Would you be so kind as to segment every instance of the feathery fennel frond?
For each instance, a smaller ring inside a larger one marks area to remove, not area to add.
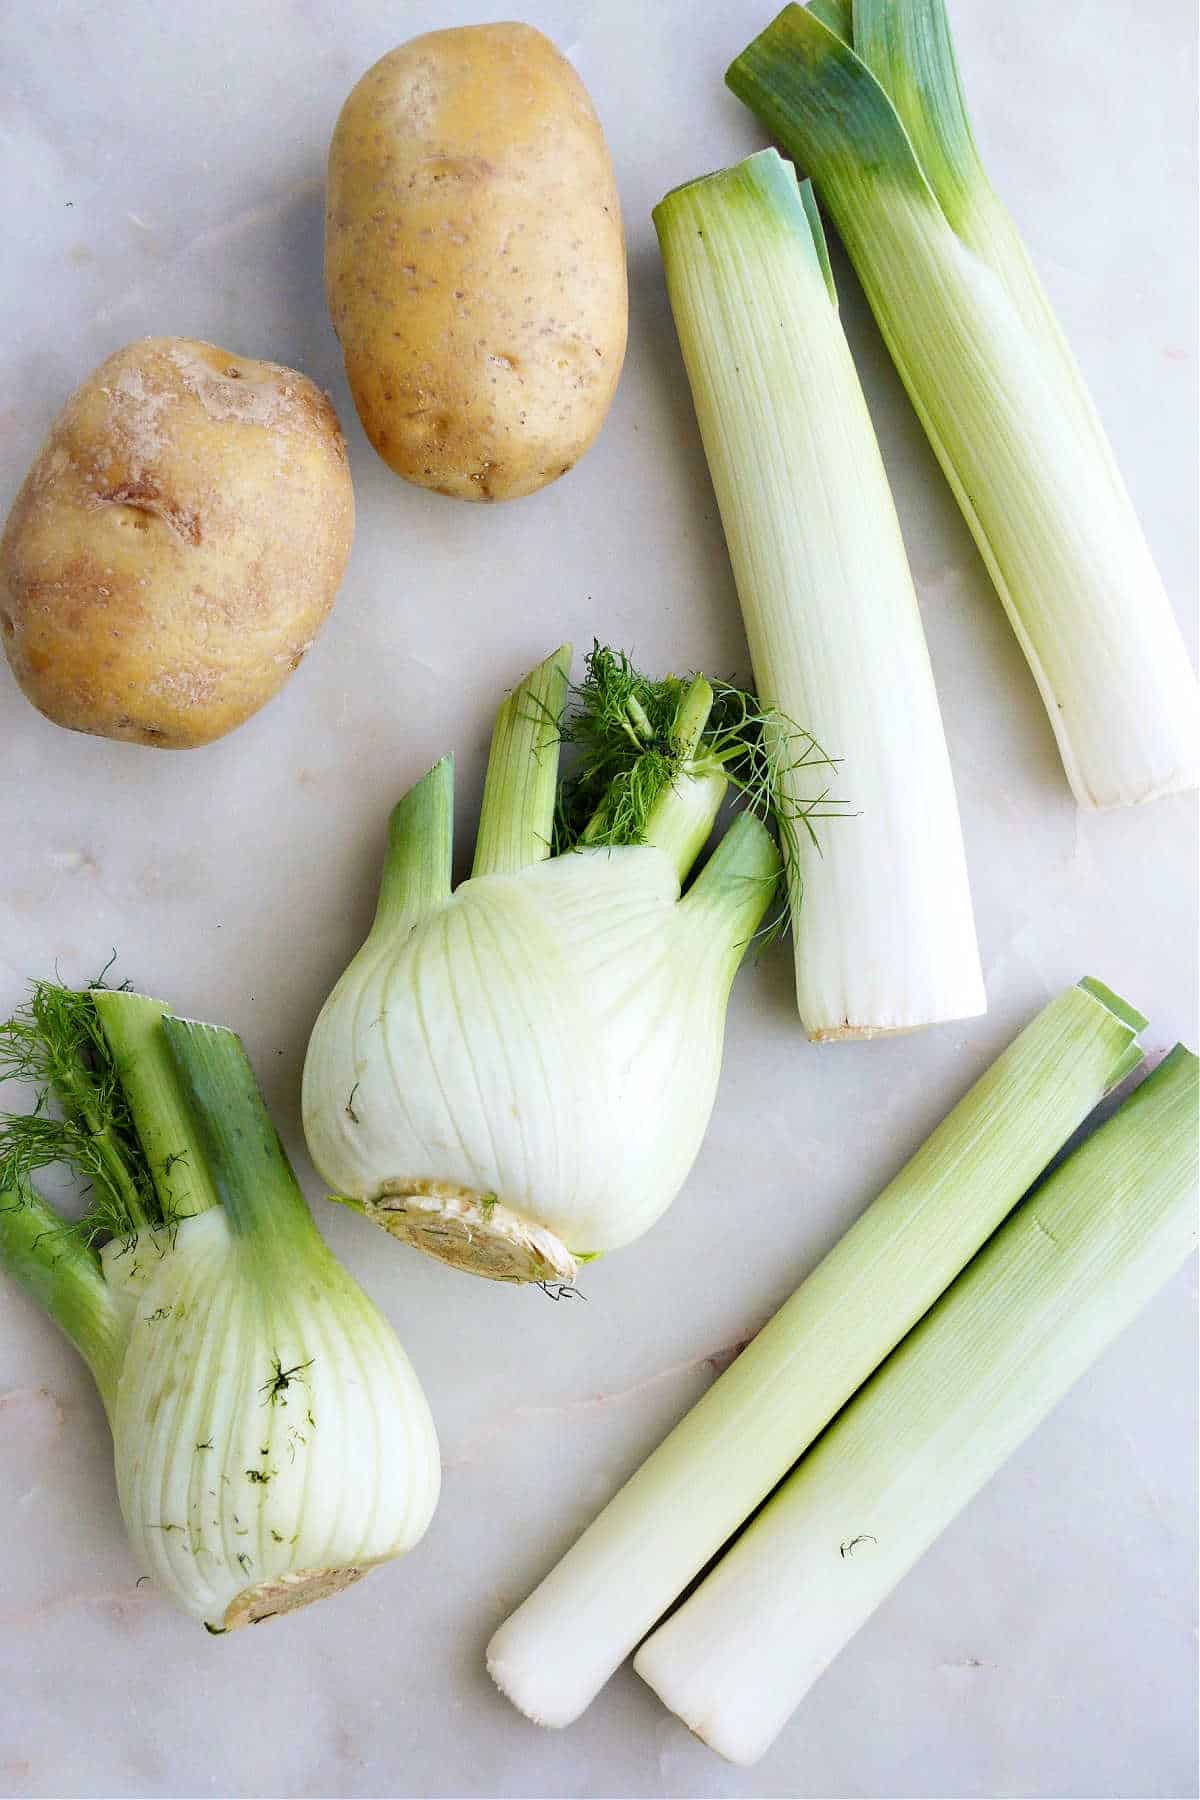
[[[836,771],[838,759],[828,755],[808,732],[776,709],[760,706],[753,694],[724,681],[710,681],[711,705],[698,736],[680,725],[686,701],[699,678],[670,675],[655,680],[640,673],[627,655],[596,643],[587,657],[584,680],[571,689],[569,708],[560,726],[561,738],[577,750],[577,765],[561,785],[555,829],[556,854],[585,844],[619,846],[642,842],[653,807],[681,773],[721,772],[743,808],[775,831],[786,858],[793,860],[799,831],[817,843],[813,820],[841,815],[845,809],[825,788],[813,801],[793,799],[784,778],[798,768],[820,766]]]
[[[65,1165],[89,1191],[89,1205],[77,1229],[89,1243],[130,1236],[147,1221],[162,1222],[150,1170],[141,1148],[114,1058],[96,1011],[93,994],[103,983],[103,976],[89,989],[73,990],[56,981],[35,980],[29,1000],[0,1027],[0,1080],[28,1083],[35,1092],[31,1111],[0,1116],[0,1188],[27,1199],[35,1173],[55,1165]]]

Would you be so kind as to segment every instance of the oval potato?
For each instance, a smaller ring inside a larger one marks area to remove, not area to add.
[[[310,380],[294,371],[191,340],[151,337],[114,353],[82,383],[59,414],[14,503],[0,546],[0,629],[10,664],[26,696],[45,716],[70,729],[167,748],[193,747],[216,739],[246,719],[275,694],[304,656],[333,602],[350,551],[354,524],[353,492],[344,442],[332,404]]]
[[[547,38],[529,26],[509,23],[435,31],[404,44],[374,65],[353,89],[337,122],[330,151],[326,223],[326,291],[358,415],[373,446],[395,472],[413,482],[462,499],[497,500],[528,495],[566,472],[592,443],[612,402],[625,352],[627,287],[623,229],[612,166],[597,117],[581,80]]]

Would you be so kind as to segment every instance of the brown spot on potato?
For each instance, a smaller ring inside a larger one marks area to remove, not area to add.
[[[188,542],[195,545],[201,542],[201,528],[198,514],[187,511],[162,495],[151,480],[143,476],[138,479],[121,484],[97,495],[97,503],[122,505],[143,513],[159,517]],[[147,529],[144,519],[132,521],[140,529]]]

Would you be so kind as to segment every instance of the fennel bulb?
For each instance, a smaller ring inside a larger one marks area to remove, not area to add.
[[[1195,787],[1200,769],[1200,709],[1183,639],[1095,407],[1012,221],[991,188],[973,140],[942,0],[823,0],[810,8],[790,4],[734,61],[725,78],[814,183],[854,264],[893,359],[990,573],[1046,705],[1070,784],[1081,807],[1110,807]]]
[[[119,1502],[137,1560],[182,1609],[217,1633],[322,1599],[416,1544],[433,1514],[441,1479],[436,1437],[422,1390],[392,1330],[321,1241],[237,1037],[225,1029],[173,1018],[154,1000],[123,991],[75,992],[38,982],[31,1005],[0,1030],[0,1073],[34,1081],[40,1098],[33,1114],[9,1117],[0,1129],[0,1261],[72,1338],[92,1369],[112,1430]],[[92,1185],[92,1206],[81,1225],[70,1226],[35,1192],[30,1179],[37,1169],[64,1160]]]
[[[761,699],[798,718],[846,759],[846,786],[855,811],[820,848],[796,838],[788,878],[805,886],[804,929],[793,937],[798,1008],[806,1029],[815,1040],[867,1037],[980,1014],[986,1003],[953,776],[913,583],[886,475],[839,315],[823,233],[810,189],[773,150],[670,192],[654,211],[667,286],[728,546]],[[818,794],[822,771],[805,765],[783,777],[799,805]]]
[[[982,1076],[765,1327],[627,1482],[529,1597],[495,1633],[487,1649],[488,1671],[514,1704],[538,1723],[558,1728],[576,1719],[616,1668],[787,1472],[798,1457],[944,1290],[1104,1094],[1140,1063],[1136,1034],[1146,1021],[1099,983],[1085,979],[1046,1006]]]
[[[727,997],[738,965],[771,900],[781,862],[771,835],[751,810],[738,816],[686,893],[680,891],[730,783],[788,832],[801,817],[775,804],[777,770],[798,735],[773,716],[769,742],[747,698],[703,680],[646,682],[621,657],[595,649],[574,719],[563,722],[570,652],[564,648],[533,671],[503,705],[493,738],[472,878],[451,889],[452,762],[440,761],[394,810],[376,922],[316,1020],[303,1075],[303,1119],[311,1156],[335,1192],[394,1235],[463,1270],[503,1281],[572,1282],[578,1262],[628,1244],[655,1222],[681,1187],[705,1134],[719,1074]],[[559,739],[573,734],[584,757],[576,775],[559,788]]]
[[[673,1711],[729,1761],[751,1763],[763,1754],[812,1684],[942,1531],[1186,1259],[1196,1243],[1198,1062],[1179,1045],[1152,1075],[1023,1202],[830,1428],[685,1604],[640,1647],[634,1666]]]

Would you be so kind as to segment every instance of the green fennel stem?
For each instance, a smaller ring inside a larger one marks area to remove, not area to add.
[[[758,928],[775,893],[783,865],[781,854],[770,836],[753,816],[743,812],[734,819],[682,902],[688,914],[718,918],[729,933],[731,962],[736,966]]]
[[[694,762],[713,707],[713,690],[704,676],[697,676],[684,694],[671,736],[671,749],[681,764],[673,782],[662,793],[645,822],[645,841],[663,850],[673,861],[682,882],[708,838],[727,789],[727,780],[719,766]]]
[[[566,702],[572,649],[565,644],[528,674],[501,707],[492,736],[471,876],[514,873],[551,855],[558,778],[560,722]]]
[[[442,758],[401,798],[389,818],[388,839],[373,930],[391,931],[444,903],[450,897],[452,876],[454,761],[450,755]]]
[[[0,1192],[0,1264],[67,1335],[87,1361],[110,1415],[124,1349],[125,1331],[119,1311],[106,1286],[99,1259],[67,1221],[32,1190],[23,1196],[10,1189]]]
[[[672,745],[684,763],[694,758],[702,740],[714,703],[713,688],[703,675],[695,677],[683,696],[672,732]]]
[[[255,1074],[238,1035],[224,1028],[166,1016],[161,1025],[185,1089],[195,1109],[209,1173],[233,1231],[252,1243],[256,1259],[315,1269],[328,1256],[264,1102]]]
[[[153,998],[121,990],[99,990],[92,996],[158,1197],[163,1220],[170,1225],[221,1203],[207,1167],[195,1118],[162,1029],[166,1006]]]
[[[728,787],[727,779],[718,767],[695,770],[681,770],[658,800],[647,822],[644,842],[655,846],[670,858],[682,883],[710,835]]]
[[[641,746],[649,742],[653,735],[653,729],[648,714],[636,695],[631,694],[626,702],[625,708],[629,723],[628,728],[633,739]]]

